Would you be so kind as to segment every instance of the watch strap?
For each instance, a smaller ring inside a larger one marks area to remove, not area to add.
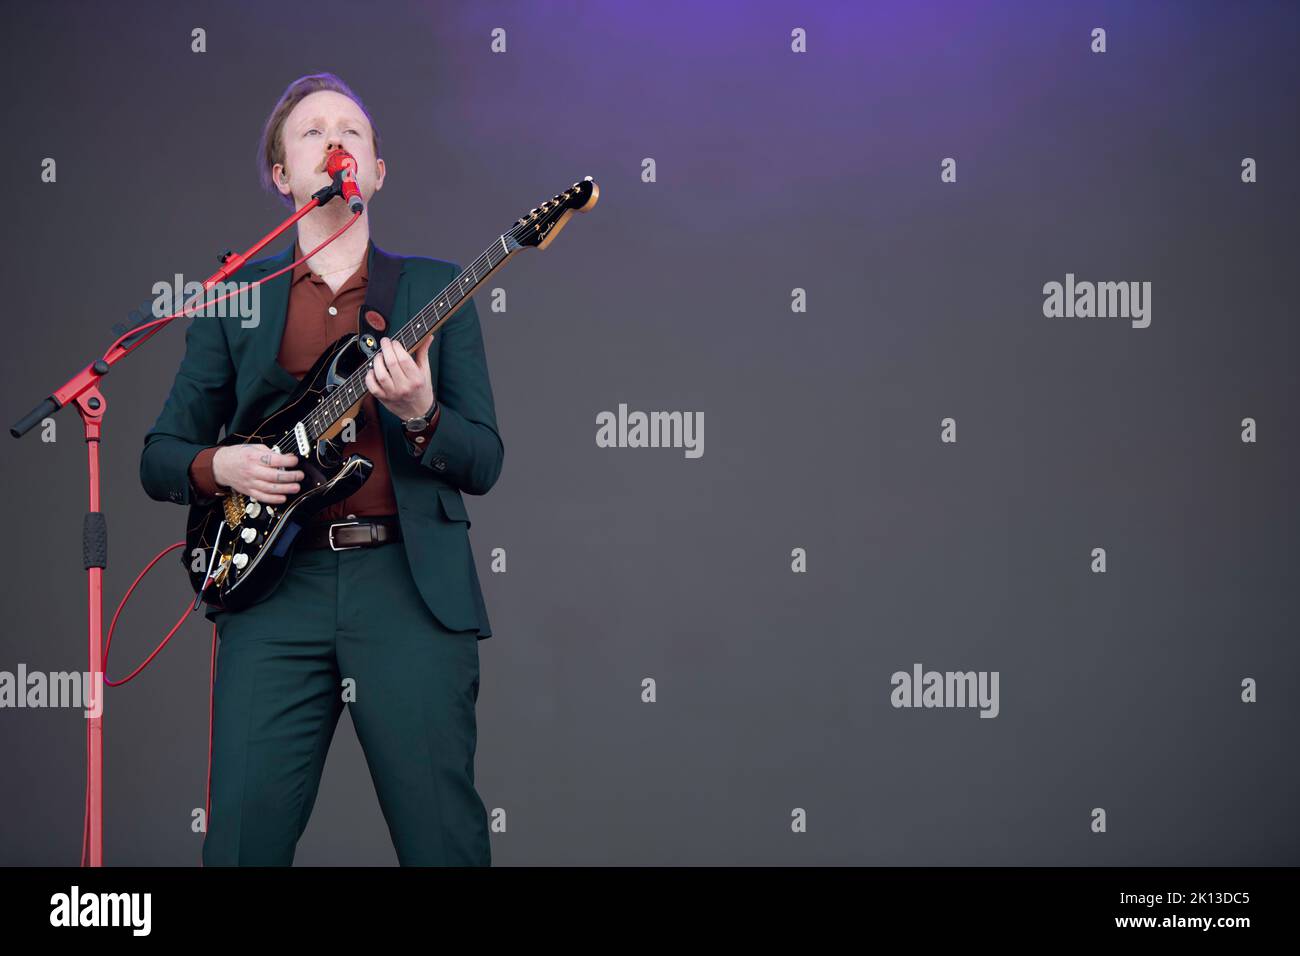
[[[403,423],[404,428],[410,432],[418,432],[428,427],[439,407],[439,403],[435,395],[432,405],[428,411],[421,416],[414,418],[405,420]]]

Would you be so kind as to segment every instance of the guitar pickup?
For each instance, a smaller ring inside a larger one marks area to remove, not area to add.
[[[305,426],[302,422],[298,422],[294,427],[293,434],[298,447],[298,452],[301,457],[305,457],[309,454],[310,447],[306,431]]]

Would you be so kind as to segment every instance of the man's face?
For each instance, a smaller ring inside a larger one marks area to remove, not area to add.
[[[303,98],[287,116],[281,131],[286,162],[274,166],[272,170],[276,184],[282,194],[293,196],[295,209],[309,201],[312,194],[330,182],[325,170],[328,153],[340,146],[356,159],[358,166],[356,178],[362,196],[368,206],[372,195],[381,188],[385,174],[384,161],[375,157],[371,127],[364,114],[350,98],[334,91],[317,91]],[[336,203],[340,210],[346,208],[340,203]]]

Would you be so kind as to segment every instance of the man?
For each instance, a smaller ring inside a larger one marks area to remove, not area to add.
[[[215,684],[209,826],[202,846],[204,865],[290,865],[313,806],[327,752],[343,703],[347,703],[401,865],[491,865],[486,810],[474,787],[475,711],[479,685],[478,641],[491,635],[468,535],[470,521],[460,493],[485,494],[498,478],[504,460],[477,312],[470,301],[412,356],[383,336],[350,451],[374,461],[372,476],[353,496],[323,511],[295,542],[287,573],[269,597],[239,612],[208,610],[220,637]],[[392,335],[460,273],[451,262],[421,257],[391,258],[369,240],[369,207],[387,174],[376,131],[362,102],[338,77],[325,72],[290,83],[265,124],[260,159],[263,181],[295,209],[327,183],[327,154],[342,147],[354,157],[366,211],[346,232],[307,262],[262,286],[259,321],[199,316],[189,325],[186,352],[161,415],[144,440],[141,480],[150,497],[189,505],[234,492],[273,506],[300,489],[297,457],[252,444],[215,447],[221,435],[245,432],[275,411],[326,346],[364,322]],[[231,280],[252,282],[285,266],[338,230],[351,215],[339,199],[299,219],[296,247],[245,266]],[[392,316],[369,310],[359,319],[371,274],[401,265]]]

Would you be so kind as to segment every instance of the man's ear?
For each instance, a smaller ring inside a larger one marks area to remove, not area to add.
[[[386,167],[383,159],[376,159],[376,173],[374,189],[376,192],[381,189],[386,175]]]
[[[281,194],[287,196],[291,194],[291,187],[289,184],[287,170],[283,164],[274,164],[272,168],[272,178],[277,188]]]

